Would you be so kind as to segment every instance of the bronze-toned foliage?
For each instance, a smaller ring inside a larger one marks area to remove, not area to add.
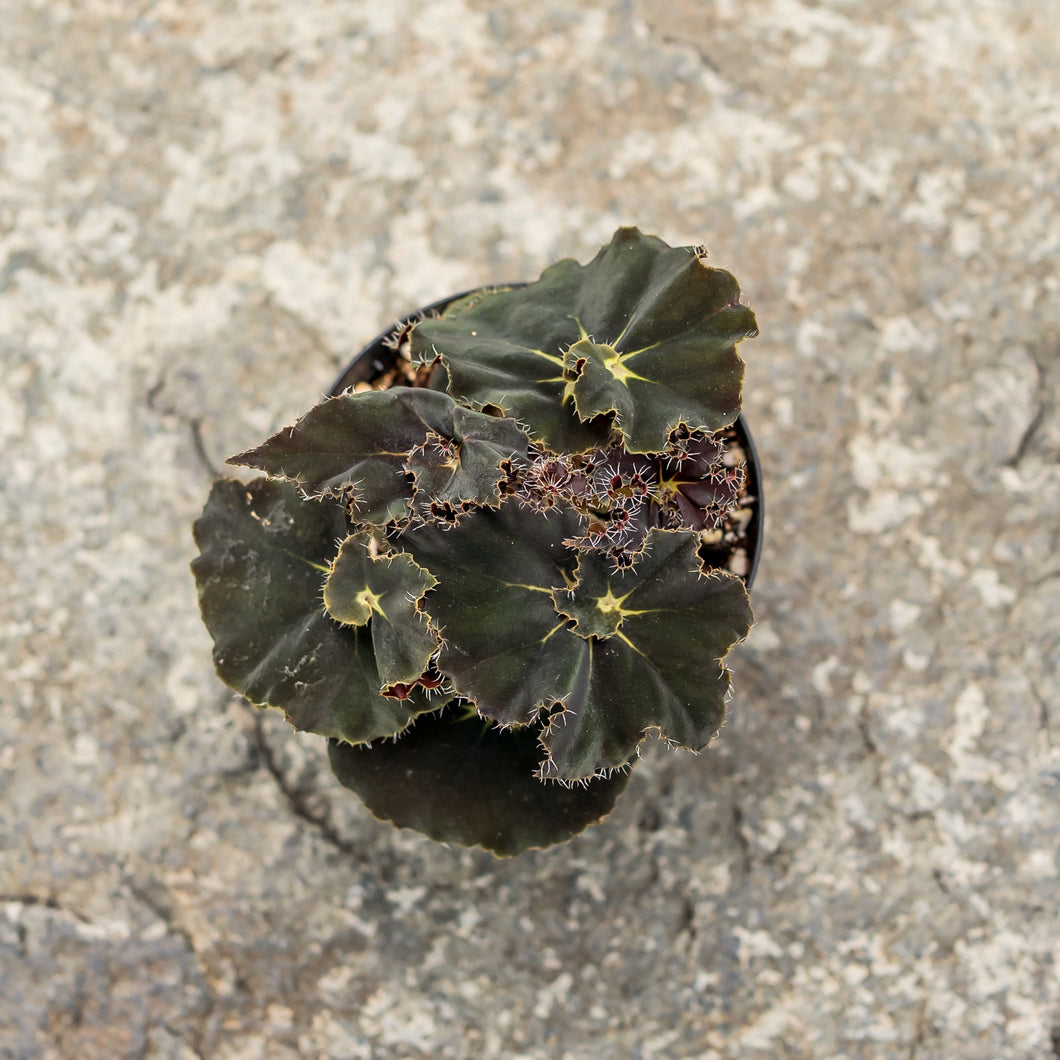
[[[409,385],[347,393],[324,401],[292,426],[230,461],[266,472],[264,479],[218,481],[194,532],[201,552],[193,567],[220,677],[255,704],[282,708],[293,725],[329,737],[332,768],[375,814],[440,840],[482,845],[501,855],[563,841],[610,811],[645,736],[655,732],[673,745],[699,750],[718,732],[731,682],[723,660],[753,621],[742,579],[706,565],[700,539],[723,530],[743,484],[743,470],[728,458],[720,433],[739,413],[743,368],[735,345],[757,329],[731,274],[708,266],[700,248],[678,247],[624,228],[588,265],[562,260],[525,287],[481,292],[412,327],[405,349]]]

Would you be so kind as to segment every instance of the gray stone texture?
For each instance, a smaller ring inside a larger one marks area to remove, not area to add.
[[[13,1058],[667,1060],[847,1058],[1042,1060],[1060,1055],[1060,279],[1060,8],[1055,0],[659,0],[348,0],[5,0],[0,25],[0,600],[0,1056]],[[763,333],[747,344],[746,411],[766,466],[768,544],[753,597],[759,625],[733,658],[737,691],[723,737],[699,758],[650,746],[612,818],[566,846],[503,862],[379,825],[329,777],[323,746],[229,696],[214,676],[190,576],[191,526],[221,462],[313,405],[349,355],[401,312],[482,282],[530,278],[556,257],[588,258],[618,224],[636,224],[673,244],[702,243],[740,278]]]

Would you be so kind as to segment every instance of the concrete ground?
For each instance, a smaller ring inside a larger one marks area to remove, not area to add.
[[[1057,0],[666,0],[386,0],[6,0],[0,32],[0,600],[0,1056],[12,1058],[666,1060],[853,1058],[1044,1060],[1060,1056],[1060,20]],[[745,408],[765,464],[769,541],[753,596],[759,627],[733,657],[737,694],[722,739],[698,759],[651,746],[611,819],[565,846],[504,862],[380,826],[329,777],[323,747],[229,696],[214,676],[190,576],[191,530],[216,466],[312,405],[353,351],[401,312],[481,282],[531,278],[557,257],[589,258],[619,224],[636,224],[673,244],[702,243],[740,278],[763,332],[741,348],[748,362]]]

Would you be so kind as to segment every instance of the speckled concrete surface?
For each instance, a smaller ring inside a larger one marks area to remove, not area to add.
[[[856,1058],[1035,1060],[1060,1056],[1060,281],[1060,10],[1054,0],[541,2],[466,0],[223,0],[6,0],[0,34],[0,523],[0,791],[0,1056],[23,1058],[503,1058],[509,1060]],[[742,349],[749,362],[746,409],[767,467],[770,541],[753,598],[761,624],[734,660],[738,698],[722,740],[701,759],[650,749],[611,821],[564,847],[504,863],[377,825],[328,776],[322,748],[228,697],[213,675],[189,574],[190,528],[217,464],[313,404],[351,353],[400,312],[483,281],[530,278],[557,256],[588,257],[619,223],[635,223],[673,243],[703,243],[741,278],[763,334]]]

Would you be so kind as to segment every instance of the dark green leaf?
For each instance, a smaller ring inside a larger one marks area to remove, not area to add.
[[[504,477],[500,464],[515,457],[527,458],[528,438],[511,419],[483,414],[454,404],[447,437],[432,433],[423,445],[412,454],[405,468],[414,476],[416,491],[421,495],[420,506],[439,501],[458,507],[465,503],[494,506],[500,503],[499,484]]]
[[[255,704],[281,708],[294,727],[356,743],[400,732],[418,712],[439,708],[419,688],[404,702],[379,696],[380,680],[367,630],[340,626],[325,613],[321,592],[339,541],[347,533],[343,509],[333,501],[305,501],[291,484],[262,478],[246,484],[231,479],[216,482],[194,532],[201,554],[193,563],[204,621],[214,640],[214,660],[220,678]]]
[[[611,242],[584,268],[568,258],[546,270],[534,285],[491,295],[451,317],[420,322],[411,335],[413,357],[427,362],[440,355],[449,376],[449,392],[477,407],[493,404],[527,425],[532,439],[557,450],[575,452],[601,444],[613,415],[629,452],[658,452],[665,449],[669,432],[679,424],[712,432],[731,423],[739,412],[743,369],[735,344],[757,332],[753,312],[739,303],[739,286],[728,272],[706,266],[695,247],[673,247],[630,228],[618,230]]]
[[[543,442],[558,451],[578,452],[605,445],[611,431],[607,419],[586,423],[579,421],[572,399],[566,394],[562,351],[581,336],[578,326],[571,316],[570,293],[582,268],[573,259],[565,259],[546,269],[537,282],[520,289],[498,291],[458,313],[419,322],[410,334],[412,359],[429,362],[440,354],[449,378],[449,393],[478,409],[492,405],[523,424],[534,441]]]
[[[632,569],[613,572],[609,558],[593,550],[581,552],[573,572],[571,554],[561,547],[570,525],[557,516],[545,517],[508,505],[500,510],[477,513],[448,534],[427,527],[407,533],[403,543],[440,581],[424,603],[443,640],[438,666],[481,714],[507,724],[524,724],[551,710],[543,745],[551,752],[542,775],[573,781],[625,764],[647,733],[654,729],[681,746],[700,750],[722,723],[730,676],[721,661],[735,642],[747,635],[752,616],[741,580],[727,574],[702,575],[692,532],[649,531],[643,555]]]
[[[563,712],[553,715],[543,741],[551,756],[541,775],[573,779],[625,763],[649,730],[656,729],[673,744],[694,750],[703,748],[723,722],[730,677],[722,662],[733,644],[747,636],[752,617],[744,585],[737,577],[719,572],[701,573],[694,533],[650,530],[643,555],[631,570],[609,571],[606,557],[592,551],[580,553],[576,587],[554,592],[557,610],[574,621],[573,631],[563,634],[580,642],[580,651],[570,693],[563,701]]]
[[[341,783],[358,794],[375,816],[401,827],[414,829],[437,841],[481,846],[500,856],[510,856],[565,841],[609,814],[629,775],[623,772],[595,780],[585,787],[541,783],[532,775],[543,757],[536,727],[503,731],[476,717],[462,718],[452,709],[421,718],[397,740],[357,748],[333,741],[328,747],[332,768]]]
[[[319,404],[292,427],[283,429],[259,447],[232,458],[229,462],[254,467],[298,483],[309,494],[345,495],[351,502],[351,512],[359,521],[377,526],[406,517],[413,491],[407,472],[412,454],[429,443],[439,442],[453,450],[446,455],[447,472],[433,466],[430,486],[445,489],[454,500],[491,504],[497,502],[497,483],[501,480],[500,460],[526,450],[527,439],[512,422],[470,411],[459,407],[448,394],[423,388],[394,387],[388,390],[344,394]]]
[[[552,589],[565,585],[563,565],[573,566],[573,558],[561,542],[578,527],[573,518],[533,513],[510,502],[497,511],[487,509],[470,514],[459,526],[445,532],[429,525],[412,529],[402,537],[402,543],[439,581],[424,603],[433,627],[439,630],[443,643],[437,667],[452,680],[458,693],[475,702],[483,714],[507,725],[528,723],[542,707],[565,695],[577,647],[571,637],[557,635],[569,622],[553,606]]]
[[[616,426],[621,430],[628,452],[643,453],[663,451],[670,433],[678,424],[713,432],[733,422],[740,409],[744,364],[735,351],[735,343],[757,332],[753,314],[746,306],[730,305],[681,334],[655,344],[623,352],[629,341],[620,342],[617,348],[584,340],[567,351],[565,363],[573,380],[571,390],[579,415],[589,417],[614,412]]]
[[[424,595],[435,583],[435,578],[404,553],[370,556],[365,535],[347,537],[336,557],[324,588],[324,606],[333,619],[343,624],[362,626],[371,621],[370,632],[382,689],[397,684],[413,684],[423,673],[439,644],[418,606]]]

